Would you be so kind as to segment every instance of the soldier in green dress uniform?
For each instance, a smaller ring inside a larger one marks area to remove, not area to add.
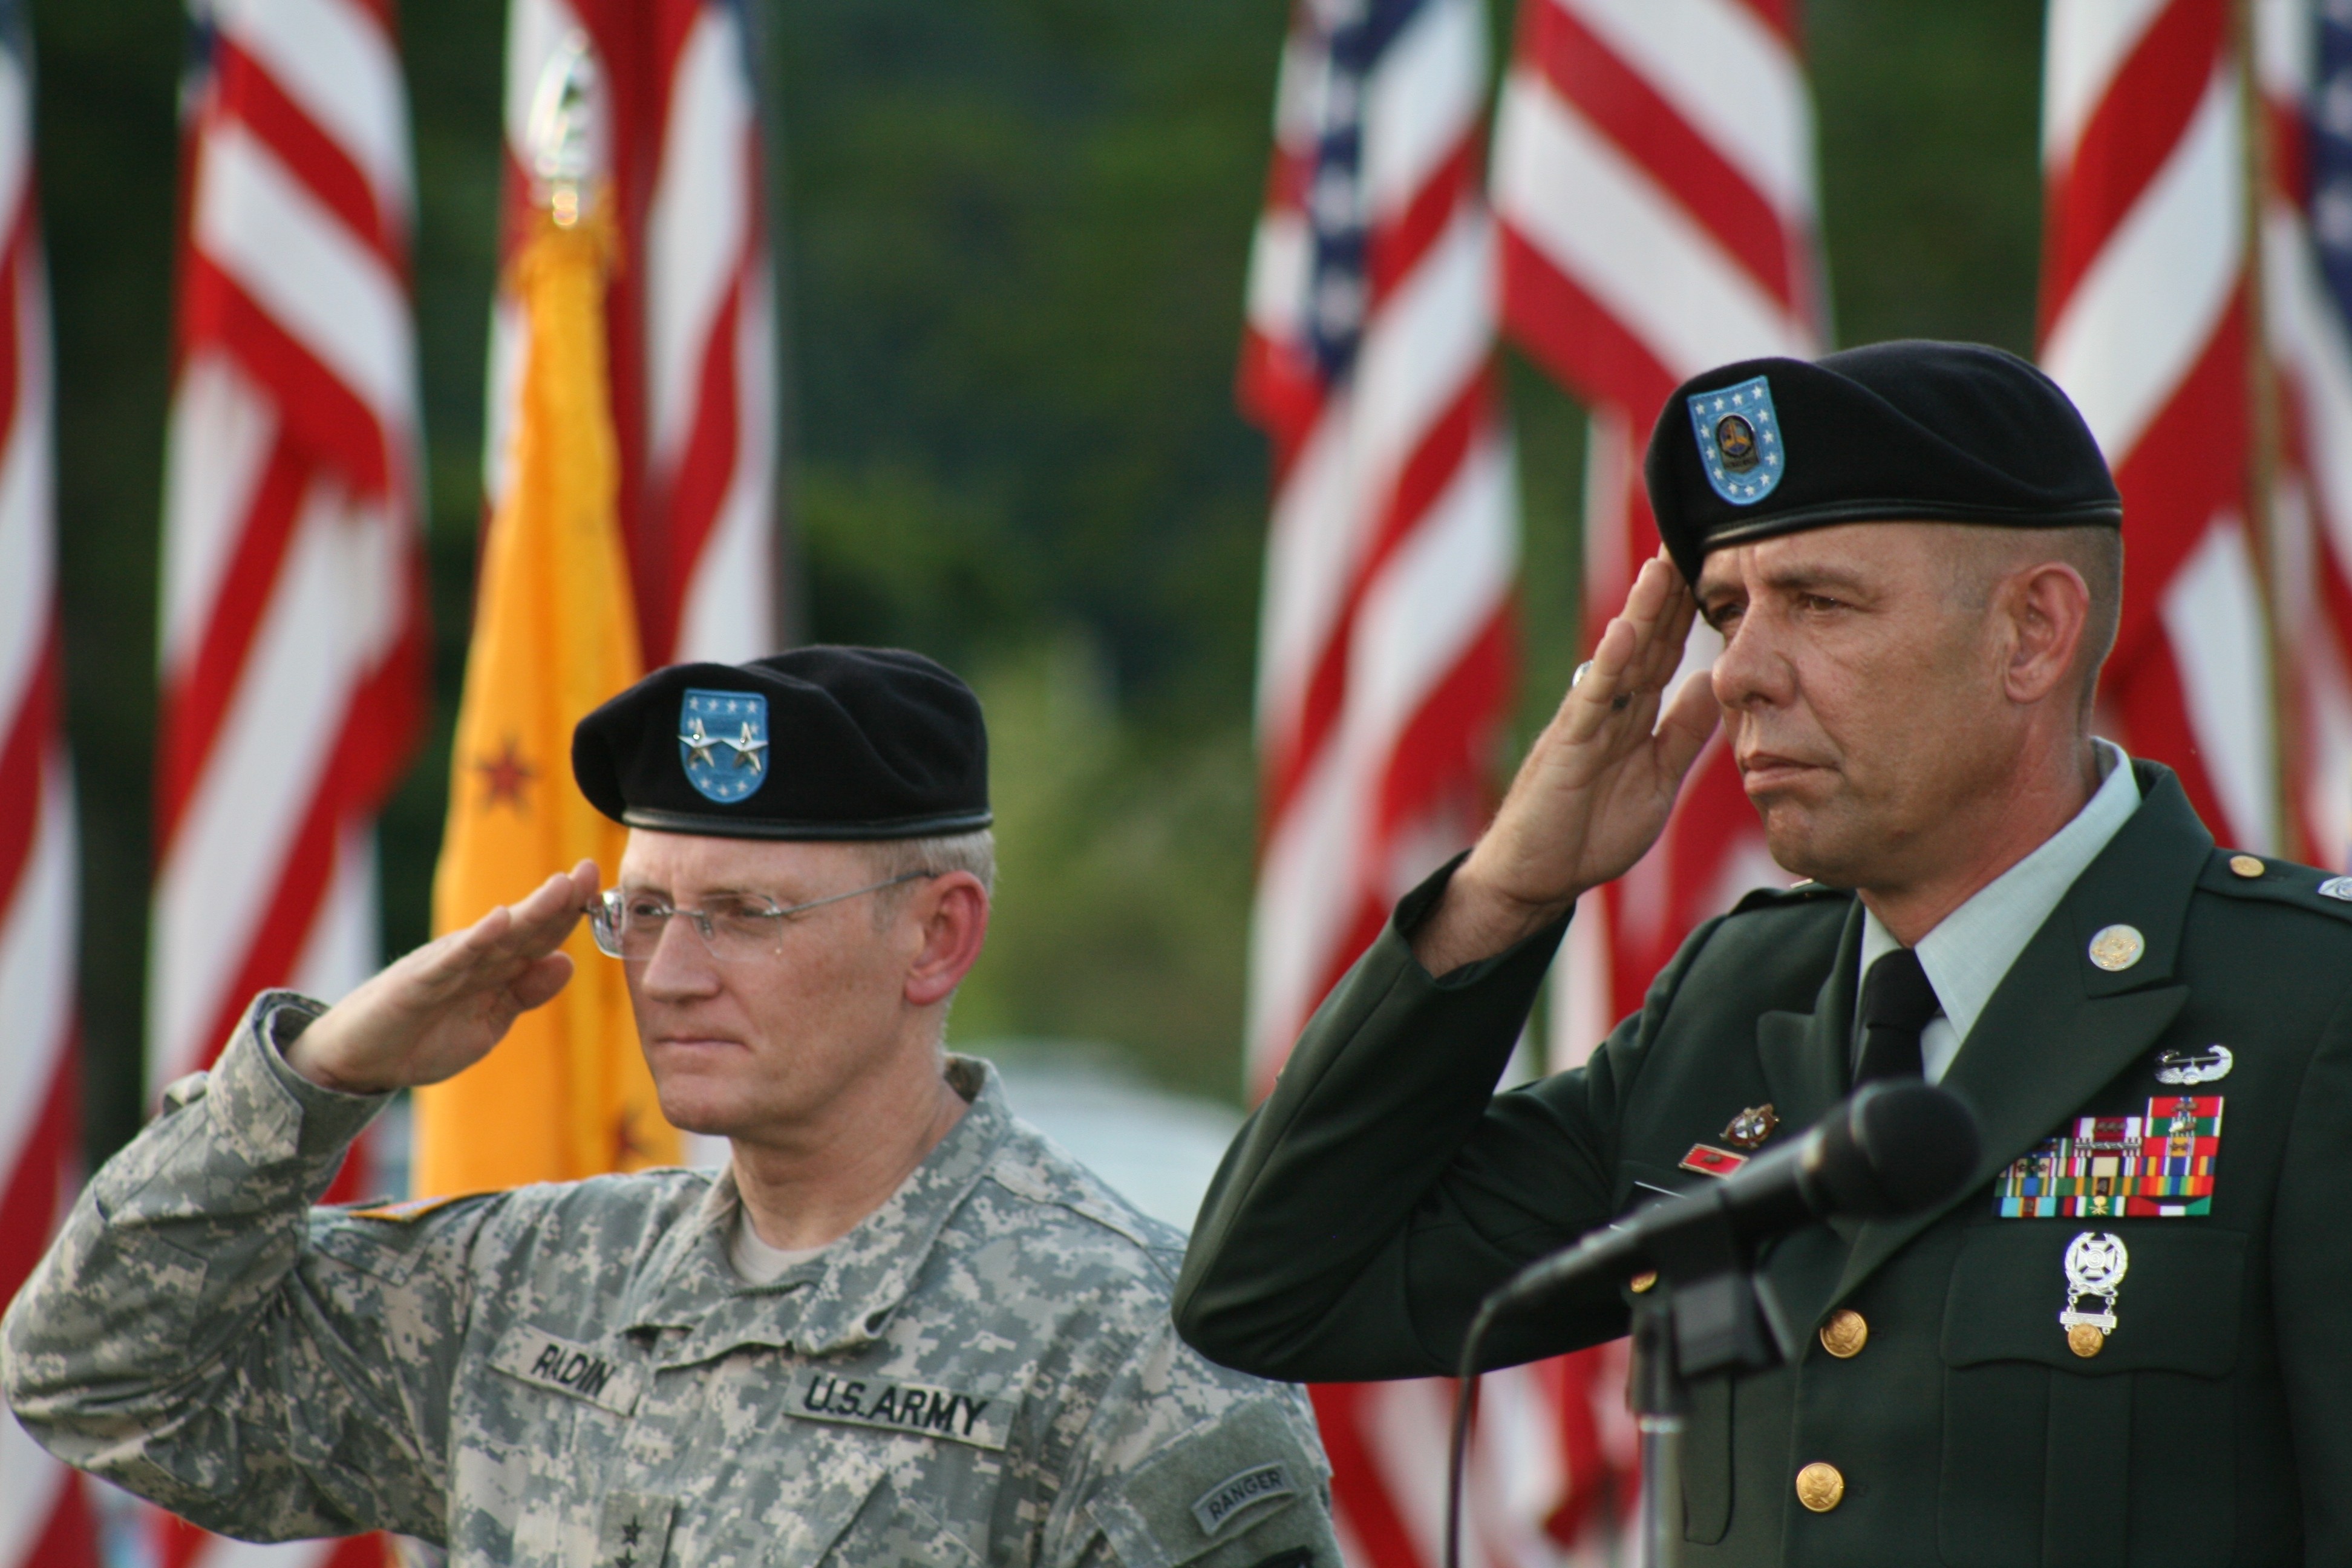
[[[1654,428],[1645,476],[1667,550],[1645,567],[1474,850],[1420,886],[1308,1026],[1274,1092],[1238,1137],[1205,1205],[1176,1295],[1179,1331],[1214,1359],[1271,1376],[1349,1380],[1450,1373],[1477,1303],[1521,1265],[1606,1224],[1656,1193],[1698,1186],[1802,1131],[1860,1081],[1924,1076],[1967,1100],[1981,1123],[1982,1159],[1962,1197],[1905,1221],[1813,1225],[1769,1247],[1762,1264],[1801,1346],[1785,1367],[1696,1389],[1679,1516],[1692,1564],[2270,1565],[2352,1562],[2352,880],[2215,844],[2173,774],[2090,733],[2095,683],[2122,609],[2122,505],[2087,428],[2058,388],[2020,359],[1975,345],[1908,342],[1720,367],[1679,388]],[[1585,1066],[1500,1095],[1494,1091],[1579,895],[1625,872],[1657,838],[1685,773],[1720,721],[1777,861],[1808,879],[1703,924]],[[1624,1332],[1633,1281],[1598,1287],[1496,1334],[1494,1365],[1564,1352]],[[1666,690],[1696,616],[1727,639],[1709,673]]]

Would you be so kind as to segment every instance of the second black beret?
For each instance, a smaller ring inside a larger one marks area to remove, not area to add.
[[[1865,521],[1958,521],[2019,527],[2121,524],[2121,498],[2089,428],[2064,393],[2042,370],[2007,352],[1981,344],[1909,340],[1865,345],[1811,361],[1775,357],[1738,362],[1696,375],[1670,395],[1654,427],[1643,468],[1652,509],[1670,556],[1694,584],[1706,553],[1717,547],[1812,528]]]
[[[991,825],[986,734],[980,704],[966,684],[933,660],[906,650],[821,646],[804,647],[739,666],[696,662],[660,668],[593,711],[575,727],[572,753],[575,778],[589,802],[608,816],[635,827],[726,837],[827,840],[904,838],[973,831]]]

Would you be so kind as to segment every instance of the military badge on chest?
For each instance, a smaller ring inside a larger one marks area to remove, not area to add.
[[[2210,1213],[2224,1101],[2221,1096],[2178,1095],[2151,1098],[2142,1116],[2078,1117],[2061,1132],[2013,1161],[1995,1184],[1996,1214],[2003,1217],[2183,1217]]]
[[[2117,1326],[2116,1307],[2128,1266],[2128,1250],[2122,1238],[2113,1234],[2084,1231],[2074,1237],[2063,1258],[2066,1286],[2065,1306],[2057,1315],[2071,1352],[2085,1359],[2097,1355]]]
[[[1726,1127],[1719,1137],[1740,1151],[1754,1151],[1769,1140],[1780,1123],[1771,1103],[1742,1110]],[[1705,1143],[1695,1143],[1678,1163],[1679,1169],[1718,1177],[1727,1177],[1746,1163],[1748,1154]]]

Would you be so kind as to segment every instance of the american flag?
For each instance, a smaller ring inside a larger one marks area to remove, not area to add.
[[[1641,457],[1653,420],[1675,384],[1717,363],[1759,355],[1817,353],[1822,333],[1811,111],[1792,0],[1523,0],[1514,63],[1501,95],[1493,187],[1502,237],[1504,330],[1589,408],[1584,520],[1586,640],[1594,642],[1659,542],[1641,485]],[[1638,1007],[1651,980],[1697,922],[1725,910],[1751,886],[1780,882],[1720,735],[1700,755],[1660,843],[1621,880],[1589,896],[1572,925],[1549,1009],[1551,1067],[1580,1064],[1617,1019]],[[1711,661],[1721,642],[1706,626],[1695,626],[1677,682]]]
[[[1502,319],[1507,333],[1584,404],[1589,413],[1583,531],[1586,644],[1593,643],[1659,542],[1642,487],[1641,455],[1654,418],[1675,384],[1711,365],[1748,356],[1817,353],[1821,328],[1811,117],[1792,0],[1524,0],[1498,115],[1493,190],[1501,233]],[[1659,844],[1622,879],[1584,898],[1550,988],[1549,1061],[1555,1071],[1580,1064],[1618,1018],[1638,1007],[1650,982],[1693,927],[1757,884],[1785,879],[1772,864],[1720,736],[1700,755]],[[1577,1482],[1561,1514],[1562,1534],[1626,1484],[1633,1462],[1621,1415],[1622,1345],[1572,1356],[1559,1371]],[[1677,682],[1712,660],[1721,642],[1704,624],[1694,627]]]
[[[686,659],[740,661],[776,651],[778,399],[775,314],[755,51],[740,0],[513,0],[509,12],[505,124],[508,255],[530,234],[528,110],[548,61],[575,31],[591,39],[604,73],[623,256],[606,302],[614,424],[621,452],[620,514],[629,544],[641,647],[648,668]],[[485,455],[489,507],[502,493],[526,330],[519,298],[503,288],[494,306],[489,432]]]
[[[411,754],[426,686],[415,353],[407,269],[411,190],[408,121],[390,0],[197,0],[185,96],[177,354],[169,434],[162,579],[156,869],[150,954],[148,1066],[154,1086],[208,1063],[255,991],[281,984],[331,999],[380,963],[373,818]],[[376,1563],[383,1546],[368,1539],[258,1550],[173,1523],[162,1540],[164,1562]],[[365,1181],[356,1156],[338,1179],[337,1195],[352,1195]]]
[[[79,1058],[75,1011],[76,843],[71,785],[64,747],[51,462],[52,413],[48,318],[33,169],[33,75],[24,11],[15,3],[0,4],[0,1015],[12,1022],[0,1052],[0,1302],[12,1298],[37,1263],[73,1190],[79,1163]],[[81,1479],[46,1455],[14,1420],[0,1421],[0,1568],[84,1568],[98,1561],[88,1497]]]
[[[2247,118],[2231,0],[2054,0],[2048,14],[2042,137],[2045,206],[2041,363],[2076,402],[2114,470],[2124,499],[2128,556],[2121,629],[2102,683],[2103,726],[2131,750],[2173,765],[2203,818],[2224,841],[2262,852],[2281,848],[2283,686],[2273,687],[2263,563],[2273,541],[2263,522],[2249,337],[2255,321],[2249,255]]]
[[[1485,14],[1480,0],[1314,0],[1297,8],[1279,74],[1273,172],[1252,259],[1241,392],[1244,405],[1273,438],[1276,475],[1261,622],[1257,706],[1264,824],[1251,951],[1248,1071],[1262,1092],[1316,1004],[1380,930],[1395,898],[1472,837],[1487,800],[1512,665],[1508,606],[1517,562],[1517,506],[1512,454],[1501,425],[1494,342],[1494,231],[1478,187],[1488,70]],[[1437,1561],[1450,1383],[1414,1382],[1317,1388],[1340,1530],[1350,1562],[1387,1568]],[[1511,1563],[1548,1561],[1543,1526],[1568,1488],[1556,1377],[1542,1368],[1489,1377],[1473,1476],[1469,1562]]]
[[[2280,458],[2273,489],[2275,608],[2281,626],[2278,646],[2292,652],[2281,676],[2288,682],[2294,820],[2304,858],[2338,869],[2352,868],[2352,5],[2269,0],[2259,12],[2259,73],[2273,156],[2263,225],[2263,289],[2269,349],[2280,388]]]
[[[157,841],[148,1005],[150,1082],[158,1085],[209,1062],[253,993],[274,984],[335,997],[379,963],[373,817],[410,755],[425,690],[415,362],[406,259],[411,203],[407,115],[389,4],[373,0],[201,0],[193,11],[194,64],[186,88],[178,342],[170,426],[161,585]]]

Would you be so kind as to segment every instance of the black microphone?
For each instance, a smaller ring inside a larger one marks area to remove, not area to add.
[[[1979,1137],[1973,1114],[1957,1096],[1915,1079],[1870,1084],[1850,1096],[1795,1142],[1750,1161],[1727,1179],[1649,1204],[1623,1221],[1528,1266],[1483,1300],[1461,1344],[1449,1476],[1445,1563],[1458,1564],[1462,1482],[1471,1405],[1482,1344],[1495,1322],[1580,1280],[1654,1268],[1679,1284],[1673,1297],[1671,1346],[1644,1354],[1637,1311],[1635,1381],[1643,1383],[1644,1363],[1664,1354],[1665,1365],[1650,1369],[1662,1388],[1678,1388],[1682,1376],[1777,1365],[1789,1352],[1787,1332],[1764,1281],[1748,1277],[1755,1244],[1826,1218],[1892,1218],[1935,1207],[1963,1192],[1979,1156]]]
[[[1487,1300],[1483,1316],[1496,1316],[1525,1307],[1574,1279],[1667,1267],[1686,1238],[1702,1232],[1718,1236],[1727,1225],[1735,1241],[1746,1247],[1830,1217],[1873,1219],[1897,1217],[1936,1206],[1962,1192],[1979,1157],[1977,1121],[1963,1100],[1939,1088],[1915,1081],[1871,1084],[1851,1095],[1796,1142],[1753,1159],[1727,1179],[1648,1204],[1623,1221],[1527,1267]]]

